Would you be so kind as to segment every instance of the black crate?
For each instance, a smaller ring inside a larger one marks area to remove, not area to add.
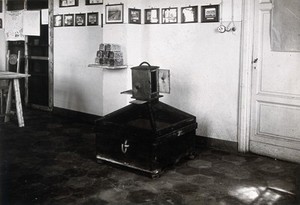
[[[157,177],[167,168],[173,165],[185,156],[195,155],[195,131],[197,127],[196,118],[193,116],[156,100],[157,101],[148,102],[140,105],[134,104],[129,105],[106,116],[96,121],[96,145],[97,159],[103,161],[140,171],[153,177]]]

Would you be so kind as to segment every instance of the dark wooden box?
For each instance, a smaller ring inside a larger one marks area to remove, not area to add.
[[[151,66],[148,62],[144,62],[139,65],[140,66],[133,67],[131,68],[132,72],[132,97],[138,100],[143,100],[145,101],[150,100],[159,96],[159,89],[158,70],[159,66]]]
[[[195,130],[197,127],[196,118],[193,116],[156,100],[157,101],[149,102],[140,105],[134,104],[129,105],[102,118],[96,121],[96,158],[101,161],[104,161],[134,169],[148,174],[153,177],[157,177],[167,168],[173,165],[185,156],[193,156],[195,153]]]

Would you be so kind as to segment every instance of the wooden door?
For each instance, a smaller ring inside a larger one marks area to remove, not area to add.
[[[254,47],[253,57],[252,80],[251,122],[250,133],[250,151],[256,153],[279,159],[291,161],[300,162],[300,52],[277,52],[271,51],[270,42],[270,28],[272,4],[269,0],[255,0]]]

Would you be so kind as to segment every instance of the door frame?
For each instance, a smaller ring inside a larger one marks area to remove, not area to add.
[[[48,0],[48,15],[49,13],[48,22],[48,42],[49,40],[48,60],[49,66],[48,64],[49,72],[49,108],[51,112],[53,109],[54,103],[53,98],[54,100],[54,53],[54,28],[53,24],[54,8],[54,3],[52,0]]]
[[[243,153],[251,151],[249,146],[250,138],[251,114],[251,99],[252,77],[252,70],[253,52],[254,38],[255,4],[255,0],[242,0],[242,25],[241,44],[240,65],[239,84],[238,118],[237,138],[238,146],[238,151]]]
[[[250,151],[250,141],[251,119],[251,114],[252,92],[252,78],[253,60],[257,57],[254,54],[254,38],[255,12],[255,7],[256,1],[259,1],[259,5],[261,10],[270,10],[270,4],[272,4],[272,0],[243,0],[242,5],[242,25],[241,44],[240,67],[239,85],[239,89],[238,118],[237,138],[238,146],[238,151],[244,153]]]
[[[48,106],[43,106],[39,105],[31,104],[28,102],[29,91],[28,86],[29,79],[27,77],[25,80],[25,104],[28,106],[30,104],[30,106],[39,109],[47,111],[52,111],[54,106],[53,102],[54,94],[53,90],[54,84],[54,65],[53,52],[54,46],[53,48],[54,37],[53,16],[54,4],[52,0],[48,0],[48,44],[49,42],[48,51],[48,96],[49,94],[48,101]],[[27,35],[25,38],[25,44],[24,48],[25,52],[25,73],[29,74],[28,73],[29,68],[28,65],[28,47],[27,45],[28,39]],[[24,0],[24,10],[27,10],[27,0]]]

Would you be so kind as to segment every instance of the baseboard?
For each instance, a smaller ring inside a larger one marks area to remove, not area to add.
[[[237,153],[238,151],[238,146],[237,142],[235,142],[224,140],[217,139],[200,136],[196,136],[196,142],[197,146],[199,149],[204,148],[210,148],[223,151],[234,153]]]
[[[85,113],[71,110],[62,108],[54,107],[52,112],[55,116],[56,115],[63,117],[75,119],[78,121],[88,123],[94,124],[95,120],[101,118],[101,116]]]

